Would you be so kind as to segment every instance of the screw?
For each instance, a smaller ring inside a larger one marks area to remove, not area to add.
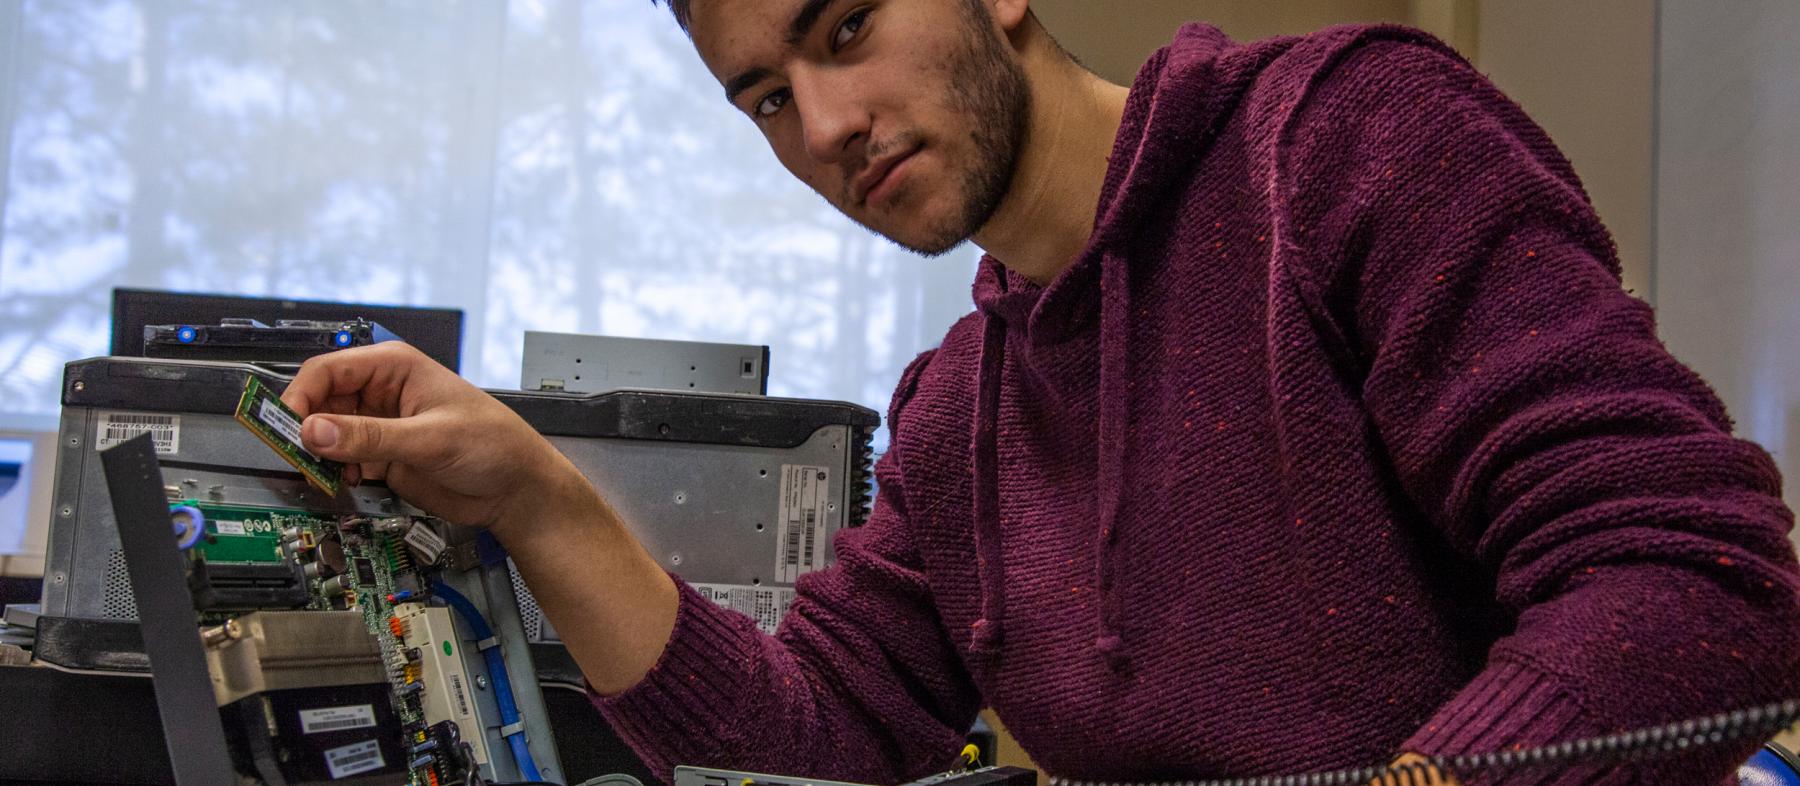
[[[479,689],[485,690],[488,686],[488,680],[486,676],[482,675],[476,675],[474,678],[474,684]]]
[[[232,619],[217,627],[202,630],[201,635],[203,644],[210,647],[217,647],[229,641],[234,641],[241,638],[243,632],[238,620]]]
[[[62,517],[65,518],[71,517],[74,511],[71,505],[63,505],[59,512]]]
[[[74,382],[72,387],[76,391],[81,391],[85,390],[85,382],[79,380]]]
[[[676,565],[680,565],[682,561],[682,557],[679,553],[675,553],[670,556],[670,560],[671,564]]]

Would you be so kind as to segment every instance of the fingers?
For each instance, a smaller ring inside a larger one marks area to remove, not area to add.
[[[346,406],[354,412],[359,402],[367,404],[365,393],[378,392],[393,399],[420,362],[434,362],[414,348],[401,342],[391,341],[372,346],[347,349],[316,356],[306,361],[281,396],[281,400],[303,416],[322,411],[336,411]]]
[[[302,442],[306,449],[323,458],[348,464],[399,463],[415,465],[426,470],[441,468],[454,453],[450,429],[445,429],[430,415],[395,418],[319,413],[305,417],[301,431]]]
[[[384,480],[387,476],[389,469],[388,463],[384,462],[366,462],[359,465],[361,478],[365,480],[377,481]]]

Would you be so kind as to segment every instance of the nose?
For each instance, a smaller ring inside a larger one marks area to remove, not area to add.
[[[862,148],[867,142],[870,130],[871,118],[865,108],[858,87],[840,72],[818,69],[808,69],[790,74],[793,99],[800,114],[804,144],[809,156],[824,164],[837,164],[860,157]]]

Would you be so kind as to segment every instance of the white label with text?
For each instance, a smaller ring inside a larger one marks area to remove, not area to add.
[[[376,720],[372,705],[364,704],[303,710],[299,713],[303,734],[308,734],[376,726]]]
[[[123,442],[144,433],[151,434],[156,454],[176,454],[179,450],[181,416],[125,412],[99,412],[97,416],[98,425],[95,445],[96,449],[104,449]]]
[[[828,470],[822,466],[782,465],[778,505],[776,580],[783,583],[793,583],[801,574],[824,568],[828,499]]]
[[[339,779],[384,767],[385,763],[376,740],[371,739],[363,742],[326,750],[324,754],[331,779]]]

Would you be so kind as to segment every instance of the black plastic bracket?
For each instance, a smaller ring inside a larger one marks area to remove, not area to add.
[[[161,472],[150,435],[143,434],[99,453],[137,606],[145,651],[150,661],[154,693],[176,783],[226,786],[236,781],[219,712],[216,705],[192,601],[184,576],[182,557],[173,538]]]

